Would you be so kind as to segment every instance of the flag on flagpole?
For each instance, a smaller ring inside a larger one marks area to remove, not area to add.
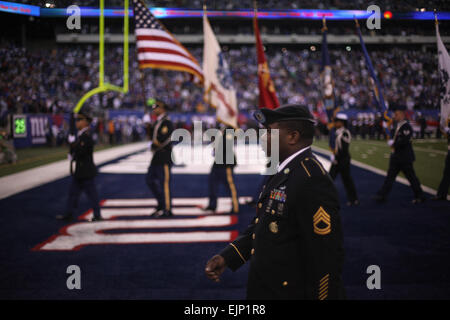
[[[254,15],[253,22],[254,30],[256,41],[257,61],[258,65],[258,72],[259,94],[259,108],[265,108],[274,109],[280,107],[279,101],[276,94],[274,85],[272,80],[270,74],[267,61],[265,56],[258,25],[256,3],[255,5]]]
[[[322,94],[324,107],[328,118],[327,122],[331,122],[337,110],[335,110],[335,105],[334,86],[332,74],[332,70],[330,60],[328,49],[327,40],[327,30],[325,18],[323,18],[322,39],[322,70],[321,74]]]
[[[154,68],[181,71],[187,72],[193,75],[201,82],[203,81],[203,76],[201,68],[198,62],[180,42],[152,15],[150,11],[141,0],[133,0],[135,23],[136,47],[137,45],[139,69]]]
[[[440,95],[441,117],[440,125],[442,130],[445,131],[448,126],[448,123],[450,115],[450,57],[448,52],[440,36],[439,27],[437,17],[435,13],[436,36],[437,40],[438,59],[438,63],[440,80]]]
[[[204,44],[203,59],[204,90],[205,88],[204,98],[205,102],[216,108],[216,116],[218,121],[232,127],[237,128],[237,119],[238,113],[236,97],[236,91],[234,87],[230,69],[212,29],[209,22],[205,11],[203,18]]]
[[[362,36],[359,24],[357,20],[355,18],[357,30],[363,52],[370,77],[370,81],[372,85],[372,88],[374,91],[375,96],[380,109],[383,112],[387,110],[379,81],[375,73],[370,57],[368,53],[364,42]]]
[[[375,73],[371,60],[363,40],[359,24],[356,18],[355,19],[356,27],[360,42],[362,48],[366,63],[369,73],[370,78],[369,79],[370,82],[375,95],[375,98],[378,104],[381,111],[384,115],[384,120],[390,123],[391,119],[388,114],[389,112],[385,104],[385,101],[382,93],[380,84],[378,78]],[[386,125],[385,130],[388,139],[390,136],[390,129]]]

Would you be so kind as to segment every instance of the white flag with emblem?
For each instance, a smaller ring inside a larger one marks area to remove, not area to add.
[[[440,36],[438,23],[436,18],[436,34],[437,40],[438,58],[438,62],[440,81],[440,94],[441,116],[441,120],[440,124],[442,129],[445,130],[450,116],[450,57],[448,52],[445,46],[442,41]]]
[[[218,121],[236,128],[237,126],[237,116],[238,114],[236,98],[236,91],[234,87],[230,70],[222,52],[219,44],[210,25],[205,12],[203,19],[204,41],[203,63],[204,83],[205,94],[204,95],[205,101],[215,108]]]

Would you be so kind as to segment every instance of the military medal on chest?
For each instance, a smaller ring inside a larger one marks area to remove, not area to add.
[[[269,224],[269,229],[271,232],[276,234],[277,233],[278,233],[279,228],[277,222],[274,221]]]
[[[280,188],[281,189],[275,189],[271,190],[270,195],[270,199],[284,203],[286,200],[286,192]]]

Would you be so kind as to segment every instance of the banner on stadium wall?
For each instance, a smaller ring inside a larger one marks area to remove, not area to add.
[[[23,4],[12,2],[0,1],[0,11],[3,12],[19,14],[25,15],[36,16],[40,16],[40,7],[38,6]]]
[[[47,136],[49,135],[53,122],[52,116],[43,114],[25,114],[21,115],[13,115],[13,121],[12,126],[14,141],[14,146],[17,148],[22,148],[41,145],[45,145],[47,142]]]

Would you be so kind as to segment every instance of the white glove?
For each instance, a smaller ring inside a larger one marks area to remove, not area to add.
[[[148,148],[151,149],[152,143],[152,142],[151,140],[148,144]]]
[[[72,160],[72,156],[69,152],[68,157],[69,162],[73,161]]]
[[[447,126],[444,130],[446,134],[450,134],[450,127]]]
[[[388,140],[387,144],[391,147],[393,146],[394,142],[394,141],[395,140],[392,139]]]
[[[71,143],[75,142],[76,138],[75,135],[69,135],[68,138],[68,142]]]

